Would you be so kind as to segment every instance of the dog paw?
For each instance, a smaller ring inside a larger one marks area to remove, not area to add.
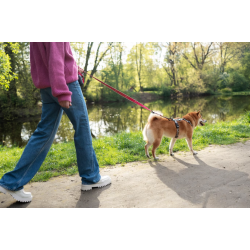
[[[159,160],[159,157],[155,157],[154,160]]]
[[[174,156],[174,153],[170,153],[170,156]]]
[[[151,157],[149,155],[145,155],[149,158]]]
[[[197,155],[198,153],[199,152],[193,151],[193,155]]]

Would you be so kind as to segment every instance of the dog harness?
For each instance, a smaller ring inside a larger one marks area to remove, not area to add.
[[[179,132],[179,126],[178,121],[179,121],[183,120],[187,122],[193,127],[192,123],[188,120],[184,118],[179,118],[181,119],[172,119],[175,123],[176,128],[177,130],[175,138],[178,138]]]

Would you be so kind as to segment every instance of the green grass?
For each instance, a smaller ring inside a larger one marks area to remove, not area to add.
[[[219,92],[215,92],[215,95],[230,95],[228,96],[237,95],[250,95],[250,91],[241,91],[239,92],[233,92],[225,93]]]
[[[122,164],[123,165],[128,162],[138,161],[140,160],[144,161],[147,160],[144,150],[145,143],[142,138],[142,134],[141,131],[128,133],[123,132],[111,137],[105,137],[93,140],[93,144],[99,163],[100,167],[104,167],[108,165]],[[222,122],[215,124],[207,124],[205,127],[196,127],[193,137],[193,146],[195,150],[200,150],[211,144],[218,145],[225,145],[247,140],[250,139],[250,111],[240,118],[231,122]],[[76,157],[74,144],[73,142],[53,144],[46,158],[39,171],[31,181],[46,181],[55,176],[64,175],[72,175],[77,173]],[[24,150],[16,147],[13,148],[0,147],[0,178],[7,172],[13,169],[18,161],[23,151]],[[157,155],[164,154],[168,154],[168,150],[170,139],[165,137],[164,137],[160,146],[157,150]],[[189,151],[185,139],[177,140],[173,151]]]

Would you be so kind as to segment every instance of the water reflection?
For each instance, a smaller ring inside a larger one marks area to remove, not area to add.
[[[207,97],[203,97],[173,100],[160,100],[153,102],[144,104],[152,110],[158,110],[168,117],[180,117],[191,111],[201,110],[204,118],[210,123],[215,123],[219,121],[229,121],[237,118],[247,110],[250,110],[250,100],[249,96],[211,96]],[[94,137],[107,136],[112,135],[121,131],[137,131],[142,129],[147,121],[149,112],[141,107],[130,102],[125,103],[127,104],[117,104],[119,103],[104,105],[88,105],[89,118],[92,135]],[[36,127],[40,119],[40,116],[34,118],[12,122],[0,122],[0,136],[1,144],[9,146],[16,145],[21,147],[26,145],[29,139]],[[54,140],[54,143],[73,140],[74,136],[74,130],[72,125],[66,115],[64,113],[58,131]]]

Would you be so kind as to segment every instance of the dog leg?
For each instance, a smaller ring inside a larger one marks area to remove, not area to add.
[[[193,155],[197,155],[198,153],[197,152],[193,150],[192,143],[192,137],[191,139],[187,138],[186,139],[187,143],[190,150],[193,154]]]
[[[170,156],[174,156],[173,149],[175,143],[177,139],[178,138],[172,138],[169,146],[169,152]]]
[[[157,158],[155,154],[156,150],[159,146],[161,142],[161,140],[155,140],[153,144],[152,153],[153,156],[155,160],[156,160],[160,159],[158,157]]]
[[[145,153],[148,158],[150,158],[148,150],[148,147],[152,146],[151,145],[151,143],[147,142],[145,146]]]

